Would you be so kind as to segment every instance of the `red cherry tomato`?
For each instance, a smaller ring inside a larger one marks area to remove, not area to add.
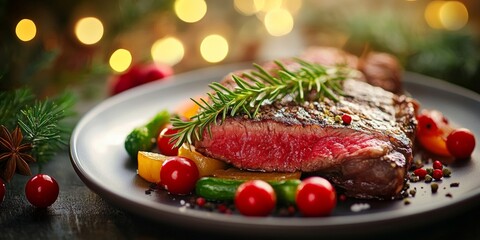
[[[469,158],[471,155],[475,147],[475,138],[472,132],[465,128],[461,128],[453,131],[447,137],[446,143],[448,150],[455,158],[462,159]]]
[[[25,189],[26,196],[28,201],[33,205],[40,208],[45,208],[53,204],[56,200],[58,196],[59,192],[59,186],[55,179],[48,175],[42,174],[37,174],[30,179],[27,183]]]
[[[432,153],[442,156],[451,156],[446,146],[446,136],[453,130],[446,119],[441,112],[434,110],[423,110],[421,114],[417,116],[417,134],[416,134],[418,141],[422,146],[425,149]]]
[[[310,217],[323,216],[327,216],[331,214],[336,205],[336,193],[334,188],[331,183],[327,180],[323,178],[319,177],[311,177],[304,180],[299,184],[296,195],[296,203],[299,210],[304,216]]]
[[[157,140],[157,146],[159,150],[163,155],[170,156],[174,156],[178,155],[178,150],[179,148],[174,147],[174,144],[169,142],[171,138],[170,136],[178,132],[179,131],[172,128],[174,127],[170,124],[168,124],[160,133]]]
[[[4,184],[3,180],[0,179],[0,205],[3,201],[5,196],[6,190],[5,184]]]
[[[241,184],[238,188],[235,195],[234,202],[236,207],[240,213],[246,216],[266,216],[270,214],[275,207],[276,203],[276,196],[274,190],[271,185],[266,182],[262,180],[251,180]]]
[[[190,193],[194,190],[196,182],[199,178],[199,173],[198,168],[195,163],[191,160],[187,158],[175,156],[168,159],[163,163],[160,172],[160,183],[170,194],[185,195]]]

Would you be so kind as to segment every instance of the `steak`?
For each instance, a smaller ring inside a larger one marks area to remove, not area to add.
[[[306,174],[314,174],[323,176],[331,181],[338,189],[342,189],[347,196],[362,198],[390,199],[397,196],[403,188],[408,169],[412,161],[412,145],[416,127],[415,113],[416,109],[413,100],[402,95],[398,95],[365,82],[362,74],[354,79],[346,79],[343,83],[344,94],[336,103],[326,98],[322,101],[308,101],[298,103],[287,97],[261,107],[258,115],[252,119],[242,116],[227,117],[220,125],[211,124],[211,133],[205,133],[203,139],[195,142],[195,149],[206,156],[222,160],[240,169],[269,172],[291,172],[300,171]],[[225,86],[236,87],[230,76],[222,80]],[[344,124],[340,119],[345,114],[352,117],[351,124]],[[284,64],[291,70],[298,68],[292,61],[284,60]],[[274,67],[269,68],[267,63],[268,71],[275,72]]]

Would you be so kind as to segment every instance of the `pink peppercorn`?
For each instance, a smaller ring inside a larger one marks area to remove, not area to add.
[[[440,169],[434,169],[433,174],[432,172],[432,177],[436,180],[441,180],[443,176],[443,171]]]
[[[413,171],[414,175],[418,176],[420,179],[424,179],[427,174],[427,170],[422,168],[419,168]]]
[[[206,199],[202,197],[198,197],[196,200],[196,204],[200,207],[203,207],[205,204],[206,203]]]
[[[343,114],[345,115],[342,115],[342,120],[345,125],[349,125],[351,123],[352,119],[353,118],[349,115],[347,114]]]
[[[439,170],[443,169],[443,165],[440,161],[436,160],[433,162],[433,168],[436,169],[441,169]]]

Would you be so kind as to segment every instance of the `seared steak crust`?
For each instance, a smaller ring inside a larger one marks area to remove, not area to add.
[[[322,101],[308,101],[298,104],[288,97],[270,104],[263,105],[258,115],[253,120],[243,116],[228,117],[221,125],[211,125],[211,134],[205,132],[204,139],[195,143],[196,150],[210,157],[220,159],[241,169],[256,171],[265,171],[292,172],[296,171],[309,172],[325,176],[338,187],[343,189],[348,196],[363,198],[391,198],[399,194],[403,187],[408,168],[412,160],[412,144],[416,126],[415,115],[415,106],[410,98],[397,95],[356,79],[347,79],[343,84],[345,95],[337,102],[326,99]],[[341,116],[345,114],[351,115],[353,121],[349,124],[342,123]],[[223,81],[226,86],[234,87],[234,83],[228,77]],[[288,68],[297,68],[291,63]]]

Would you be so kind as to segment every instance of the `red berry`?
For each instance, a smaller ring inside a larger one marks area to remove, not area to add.
[[[110,88],[110,94],[114,95],[140,85],[167,77],[173,75],[173,70],[170,66],[166,65],[157,64],[153,63],[154,64],[142,65],[137,65],[133,66],[125,72],[113,77]]]
[[[4,183],[2,179],[0,179],[0,205],[3,201],[5,196],[6,190],[6,188]]]
[[[191,193],[194,189],[196,183],[199,178],[199,173],[198,168],[195,163],[191,160],[187,158],[175,156],[168,159],[163,163],[160,173],[160,184],[170,193],[174,194],[183,195]]]
[[[248,216],[266,216],[270,214],[276,205],[276,195],[272,186],[266,182],[262,180],[251,180],[243,183],[239,186],[235,194],[234,200],[235,206],[241,214]]]
[[[114,76],[111,81],[110,91],[110,95],[114,95],[127,90],[134,87],[138,85],[136,79],[138,79],[140,75],[140,68],[136,66],[134,66],[125,72],[119,75]]]
[[[196,197],[196,203],[199,207],[203,207],[206,203],[206,199],[202,197],[198,197],[197,199]]]
[[[470,130],[463,128],[453,130],[447,137],[446,143],[448,151],[456,158],[461,159],[465,159],[470,157],[475,147],[475,138],[473,134]]]
[[[433,162],[433,169],[441,169],[439,170],[443,169],[443,165],[440,161],[436,160]]]
[[[351,123],[352,119],[353,118],[349,115],[347,114],[343,114],[345,115],[342,115],[342,120],[345,125],[349,125]]]
[[[26,196],[28,201],[33,205],[40,208],[45,208],[53,204],[56,200],[58,196],[59,192],[59,186],[54,178],[44,174],[37,174],[30,179],[26,184],[25,191]]]
[[[160,152],[164,155],[170,156],[174,156],[178,155],[178,147],[174,147],[174,143],[170,143],[171,138],[171,134],[172,135],[178,132],[178,130],[173,129],[173,125],[169,124],[161,131],[158,137],[157,142],[157,146]]]
[[[173,75],[173,70],[170,66],[162,64],[153,63],[148,65],[142,66],[139,77],[136,81],[139,85],[157,80],[159,80],[170,76]]]
[[[336,193],[334,188],[331,183],[327,180],[323,178],[319,177],[311,177],[302,181],[299,185],[297,189],[296,198],[296,203],[299,210],[303,215],[309,217],[322,216],[326,216],[331,214],[336,205]]]
[[[441,180],[443,177],[443,171],[440,169],[434,169],[432,175],[432,177],[436,180]]]
[[[419,168],[413,171],[414,175],[418,176],[420,179],[424,179],[427,174],[427,170],[422,168]]]

